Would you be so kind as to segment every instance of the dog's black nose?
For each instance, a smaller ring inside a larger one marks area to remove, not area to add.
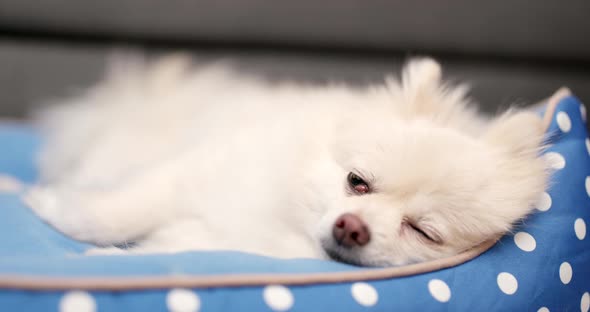
[[[349,213],[345,213],[338,218],[333,225],[332,234],[337,243],[342,246],[348,248],[366,245],[370,240],[370,233],[368,228],[361,218],[354,214]]]

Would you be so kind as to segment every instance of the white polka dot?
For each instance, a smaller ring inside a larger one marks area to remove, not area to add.
[[[590,195],[590,176],[588,177],[586,177],[585,184],[586,191],[589,197]]]
[[[562,132],[569,132],[571,129],[571,121],[567,113],[562,111],[561,111],[557,113],[556,118],[559,127]]]
[[[178,289],[171,289],[168,293],[166,298],[166,302],[168,310],[172,312],[195,312],[199,310],[200,306],[200,299],[193,291],[186,289],[176,288]]]
[[[546,192],[544,192],[537,201],[536,206],[535,204],[537,210],[542,211],[546,211],[550,209],[552,204],[552,199],[550,195]]]
[[[293,306],[294,302],[294,298],[290,290],[284,286],[278,285],[271,285],[264,288],[263,295],[264,301],[272,310],[277,311],[285,311],[289,309]]]
[[[65,294],[61,299],[59,305],[59,312],[93,312],[97,310],[95,301],[93,297],[88,293],[84,291],[70,291]]]
[[[585,141],[586,146],[588,154],[590,155],[590,139],[586,138]]]
[[[438,279],[432,279],[428,284],[428,288],[430,293],[437,301],[442,302],[447,302],[449,301],[451,297],[451,293],[450,289],[447,284],[443,281]]]
[[[586,122],[587,115],[585,105],[582,103],[581,102],[580,109],[581,116],[584,122],[585,120]]]
[[[23,188],[23,184],[17,179],[9,175],[1,174],[0,175],[0,193],[16,193],[20,192]]]
[[[585,238],[586,234],[586,226],[585,221],[581,218],[579,218],[575,220],[574,227],[575,233],[577,237],[579,240],[583,240]]]
[[[588,312],[590,308],[590,294],[587,292],[585,292],[582,296],[580,304],[580,308],[581,312]]]
[[[524,251],[529,252],[533,251],[536,247],[536,241],[533,236],[528,233],[524,232],[518,232],[514,237],[515,244],[521,249]]]
[[[497,277],[497,283],[501,291],[505,293],[506,294],[511,295],[515,293],[517,291],[518,285],[517,279],[511,274],[506,272],[501,272]]]
[[[374,287],[369,284],[361,282],[356,282],[351,287],[351,292],[354,299],[361,305],[369,307],[370,306],[374,306],[378,301],[378,294]]]
[[[544,155],[544,158],[547,163],[551,168],[556,169],[562,169],[565,167],[566,163],[564,158],[561,154],[554,152],[549,152]]]
[[[550,310],[546,307],[543,307],[539,308],[537,312],[550,312]]]
[[[563,262],[560,266],[559,268],[559,272],[560,280],[561,280],[563,284],[567,284],[571,281],[573,273],[571,265],[567,262]]]

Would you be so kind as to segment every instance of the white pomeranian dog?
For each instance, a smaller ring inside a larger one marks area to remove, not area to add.
[[[27,201],[39,216],[68,236],[107,248],[97,253],[147,253],[229,249],[285,258],[328,258],[363,266],[394,266],[452,256],[509,231],[514,223],[527,215],[544,190],[548,176],[545,163],[539,155],[543,142],[543,122],[535,113],[511,111],[491,120],[480,116],[465,95],[467,89],[442,83],[440,64],[429,58],[413,59],[404,67],[401,79],[387,78],[385,84],[362,89],[339,86],[310,87],[291,84],[271,84],[241,75],[221,64],[193,67],[188,57],[172,56],[147,65],[131,62],[115,65],[106,79],[81,96],[64,102],[41,113],[40,123],[47,140],[40,156],[41,181],[29,191]],[[124,251],[113,246],[135,243]]]

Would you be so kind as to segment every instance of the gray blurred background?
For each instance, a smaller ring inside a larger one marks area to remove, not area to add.
[[[193,52],[201,59],[233,58],[241,69],[274,80],[287,79],[309,83],[342,82],[358,85],[382,81],[384,73],[398,72],[401,63],[410,56],[429,55],[437,57],[446,67],[447,76],[456,81],[468,81],[473,87],[472,95],[486,112],[494,112],[514,103],[525,105],[545,98],[560,86],[569,86],[583,101],[590,102],[590,0],[554,0],[529,1],[423,0],[408,1],[352,0],[325,1],[237,0],[104,0],[100,1],[32,0],[0,0],[0,117],[24,117],[32,108],[81,89],[99,79],[103,71],[106,58],[113,49],[132,48],[152,53],[163,53],[180,49]]]

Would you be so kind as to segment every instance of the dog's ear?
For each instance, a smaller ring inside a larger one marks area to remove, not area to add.
[[[409,93],[418,94],[424,91],[430,90],[439,86],[441,80],[442,72],[440,64],[431,58],[413,58],[405,66],[402,73],[402,86],[405,91]]]
[[[493,121],[484,135],[485,140],[489,143],[502,148],[513,154],[534,156],[538,154],[542,147],[544,136],[544,124],[542,118],[533,112],[519,112],[509,111]]]
[[[445,125],[448,124],[456,123],[455,117],[458,116],[457,111],[462,110],[468,111],[467,107],[469,102],[466,96],[468,89],[467,85],[462,85],[452,86],[443,82],[441,64],[430,58],[416,58],[410,60],[405,66],[402,72],[402,81],[399,83],[393,79],[389,80],[388,85],[393,94],[400,95],[396,100],[396,106],[402,115],[407,115],[413,117],[418,116],[422,116]]]

